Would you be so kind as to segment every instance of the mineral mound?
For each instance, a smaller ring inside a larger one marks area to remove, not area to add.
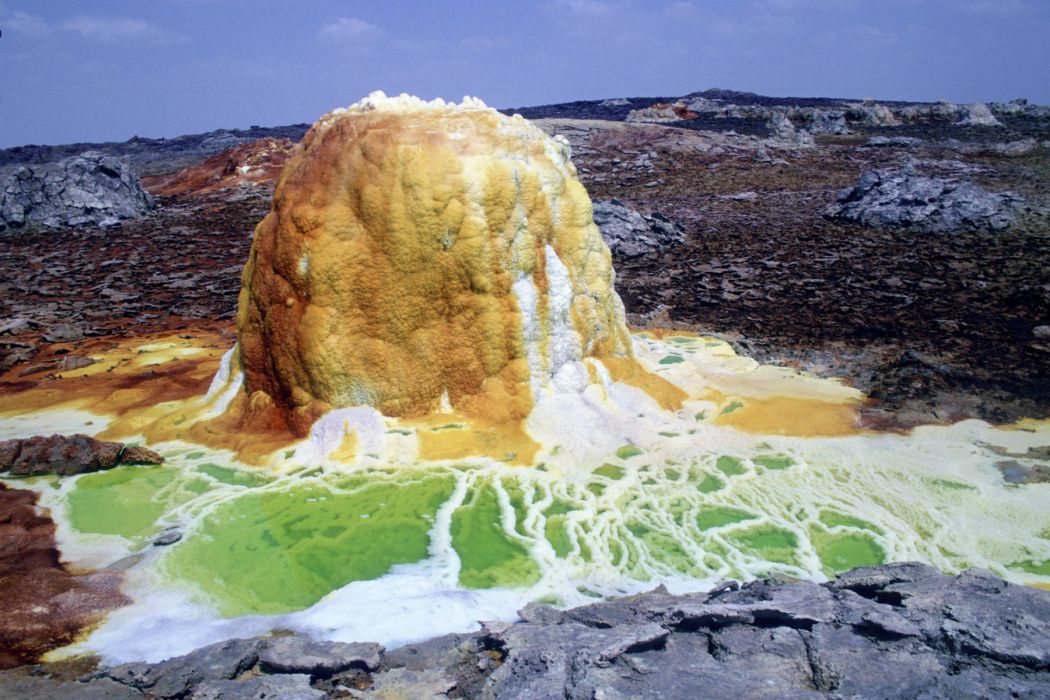
[[[470,98],[458,104],[374,94],[355,105],[326,114],[310,130],[288,162],[277,185],[272,208],[256,230],[239,297],[238,322],[242,365],[252,408],[274,404],[288,414],[293,431],[302,432],[317,417],[335,407],[369,405],[390,416],[420,416],[448,405],[468,415],[499,421],[519,419],[529,414],[536,393],[549,385],[588,381],[584,358],[629,358],[632,353],[621,302],[614,290],[610,253],[593,221],[591,203],[571,161],[568,142],[548,136],[520,117],[507,117]]]

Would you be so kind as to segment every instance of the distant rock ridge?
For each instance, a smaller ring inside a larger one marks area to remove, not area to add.
[[[102,153],[90,151],[51,164],[20,167],[0,181],[0,231],[38,227],[61,228],[89,225],[107,227],[126,219],[136,218],[149,212],[154,206],[153,200],[142,188],[139,178],[120,160]]]
[[[295,144],[289,139],[265,138],[238,145],[209,157],[200,164],[192,165],[167,175],[143,177],[143,185],[151,194],[162,196],[205,193],[243,185],[259,185],[272,189]]]
[[[148,138],[135,136],[124,142],[78,143],[58,145],[27,145],[0,149],[0,168],[9,168],[13,165],[30,165],[54,162],[87,151],[98,151],[121,159],[141,176],[167,173],[238,145],[264,138],[286,138],[297,142],[305,133],[309,124],[294,124],[285,126],[269,127],[252,126],[247,129],[222,129],[196,134],[189,134],[171,138]]]

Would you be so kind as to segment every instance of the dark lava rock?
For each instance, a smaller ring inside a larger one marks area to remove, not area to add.
[[[831,584],[754,582],[718,594],[673,596],[661,591],[596,604],[512,626],[495,636],[507,653],[504,662],[488,679],[481,697],[508,698],[552,696],[576,698],[659,697],[756,698],[1042,697],[1050,693],[1050,593],[1007,583],[983,571],[968,571],[956,577],[943,576],[926,565],[909,563],[853,570]],[[529,619],[540,618],[534,609],[526,614]]]
[[[734,698],[1035,698],[1050,697],[1050,593],[1006,582],[985,571],[969,570],[953,578],[917,562],[854,569],[831,583],[755,581],[739,586],[723,585],[707,593],[672,595],[664,589],[562,611],[533,604],[521,610],[519,623],[486,623],[480,632],[445,636],[384,653],[379,645],[320,643],[298,636],[224,642],[157,664],[128,664],[81,679],[85,688],[102,679],[114,680],[151,698],[469,697],[474,698]],[[0,697],[9,690],[27,681],[0,674]]]
[[[616,198],[608,201],[594,201],[593,206],[593,218],[614,257],[627,258],[635,258],[643,256],[650,252],[659,250],[679,244],[684,240],[684,233],[681,226],[659,213],[642,214],[630,208]]]
[[[87,225],[110,226],[124,219],[137,218],[149,212],[154,206],[153,200],[142,188],[139,178],[118,159],[98,152],[90,151],[51,164],[18,168],[0,182],[0,231],[33,227],[63,228]]]
[[[64,681],[58,682],[49,678],[20,675],[9,675],[0,673],[0,697],[10,700],[34,700],[38,699],[57,700],[133,700],[146,697],[140,692],[109,679],[93,679],[81,682],[73,681]]]
[[[829,206],[824,213],[827,218],[859,223],[872,228],[901,229],[922,233],[947,233],[963,231],[1000,231],[1009,227],[1025,201],[1013,192],[990,193],[972,184],[955,179],[919,176],[910,166],[900,170],[879,169],[864,172],[855,185],[840,191],[836,203]]]
[[[184,698],[201,684],[213,681],[230,681],[256,665],[261,640],[242,640],[223,642],[203,647],[183,656],[173,658],[156,664],[140,663],[130,663],[111,668],[100,675],[135,689],[145,692],[151,697],[162,699]]]
[[[169,546],[182,540],[183,534],[178,528],[169,528],[152,541],[153,546],[160,547]]]
[[[160,464],[165,460],[161,455],[144,447],[126,446],[121,443],[102,441],[80,433],[71,436],[53,435],[0,441],[0,472],[8,471],[15,476],[35,476],[47,474],[66,476],[112,468],[120,464]]]

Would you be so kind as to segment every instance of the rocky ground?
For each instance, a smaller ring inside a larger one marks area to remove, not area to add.
[[[886,428],[977,416],[997,423],[1048,415],[1050,392],[1050,115],[1030,106],[992,106],[1000,127],[956,124],[971,112],[934,105],[847,106],[836,100],[772,98],[712,90],[683,98],[688,109],[646,109],[677,98],[637,98],[531,108],[522,112],[571,142],[582,180],[594,200],[616,200],[621,239],[636,226],[650,225],[652,244],[619,246],[617,286],[634,324],[688,328],[722,336],[749,356],[843,378],[872,396],[864,420]],[[346,697],[369,691],[384,697],[447,695],[631,697],[645,690],[730,697],[968,697],[984,683],[990,697],[1047,696],[1046,596],[973,573],[950,580],[916,567],[849,576],[831,586],[755,584],[742,590],[674,599],[657,593],[632,602],[599,604],[592,613],[527,610],[522,625],[430,642],[330,671],[259,662],[273,641],[249,641],[222,652],[206,672],[183,668],[162,683],[157,669],[95,675],[91,662],[20,669],[0,676],[0,697],[184,697],[192,684],[198,697]],[[146,216],[104,228],[36,229],[4,234],[0,252],[0,392],[42,382],[89,362],[87,346],[110,338],[208,327],[229,333],[252,230],[269,208],[275,158],[242,145],[263,136],[299,138],[301,126],[111,144],[0,150],[0,171],[25,163],[52,162],[91,148],[120,157],[152,186],[158,207]],[[93,580],[65,570],[54,547],[53,526],[24,492],[0,491],[0,584],[14,611],[6,665],[28,661],[47,646],[16,648],[10,640],[70,636],[115,600],[111,576]],[[870,227],[825,218],[826,209],[867,170],[899,171],[907,166],[927,177],[972,184],[993,193],[1014,191],[1026,202],[1007,229],[933,233]],[[85,593],[62,596],[73,605],[66,630],[18,631],[37,603],[27,592],[53,591],[41,582]],[[799,137],[809,124],[837,124],[840,111],[850,133]],[[634,110],[675,120],[657,124],[625,121]],[[975,609],[962,599],[1015,605]],[[670,674],[689,663],[696,673]]]
[[[486,623],[480,632],[446,636],[388,651],[375,644],[318,643],[293,634],[220,643],[156,664],[134,663],[98,669],[91,660],[0,672],[0,696],[14,698],[47,697],[55,700],[105,698],[305,700],[315,698],[569,698],[613,700],[619,698],[1038,698],[1050,695],[1050,593],[1010,584],[977,569],[949,578],[922,564],[907,563],[851,570],[831,583],[757,581],[742,585],[731,581],[706,593],[671,595],[662,590],[563,611],[533,604],[521,611],[518,623]]]
[[[626,113],[662,98],[632,99],[626,104],[578,103],[524,110],[527,116],[574,115],[573,119],[540,119],[543,128],[569,138],[582,179],[595,201],[617,199],[645,215],[657,212],[682,225],[685,242],[616,260],[619,291],[634,322],[681,326],[722,335],[750,356],[845,378],[873,397],[865,415],[874,425],[897,426],[974,416],[998,422],[1045,415],[1050,402],[1050,238],[1050,116],[996,113],[1005,127],[964,126],[944,121],[903,121],[891,128],[849,121],[849,135],[818,135],[812,148],[777,138],[767,125],[769,109],[831,109],[837,101],[761,97],[709,90],[703,100],[755,101],[729,111],[742,117],[701,114],[698,118],[664,124],[625,123]],[[108,228],[18,233],[18,245],[0,249],[0,367],[12,367],[0,382],[29,381],[46,378],[48,341],[76,341],[84,334],[121,334],[180,328],[231,318],[251,232],[268,207],[270,181],[257,185],[157,197],[159,209],[149,217]],[[829,221],[821,214],[866,170],[909,164],[924,175],[972,183],[991,192],[1016,191],[1029,207],[1007,231],[930,234]],[[169,140],[154,154],[137,141],[122,145],[130,163],[148,162],[147,171],[156,173],[166,153],[173,171],[193,155],[235,137],[219,133],[191,139],[181,152]],[[215,164],[178,180],[193,183],[195,176],[214,190]],[[737,133],[740,119],[758,121],[753,135]],[[237,164],[220,158],[226,184]],[[21,152],[10,148],[0,159],[12,160]],[[578,117],[604,116],[604,121],[581,121]],[[890,102],[898,114],[910,106]]]

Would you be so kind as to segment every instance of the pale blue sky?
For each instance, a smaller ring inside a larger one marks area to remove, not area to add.
[[[1050,0],[539,0],[535,2],[500,0],[273,0],[0,0],[0,146],[126,139],[132,136],[172,136],[218,128],[309,122],[376,89],[455,99],[470,93],[499,108],[618,96],[677,95],[714,86],[774,95],[867,97],[922,100],[989,101],[1023,97],[1050,104]]]

